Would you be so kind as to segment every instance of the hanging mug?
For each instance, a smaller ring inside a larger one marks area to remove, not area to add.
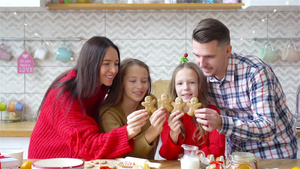
[[[6,104],[2,99],[0,102],[0,111],[5,111],[6,109]]]
[[[47,52],[47,49],[46,48],[42,43],[40,47],[36,49],[34,56],[34,58],[41,59],[39,60],[44,60],[46,56]]]
[[[277,55],[272,45],[268,42],[262,49],[261,51],[260,58],[263,60],[273,62],[277,60]]]
[[[282,52],[282,60],[289,61],[296,61],[300,60],[300,50],[299,52],[291,41],[287,46],[287,47],[284,48]]]
[[[12,100],[8,102],[7,107],[7,111],[11,111],[9,112],[14,111],[15,111],[15,105],[16,105],[15,101],[12,101]]]
[[[24,107],[24,103],[23,100],[20,100],[20,101],[16,103],[15,107],[15,111],[22,111]]]
[[[62,44],[57,50],[56,56],[56,60],[62,61],[66,62],[71,60],[72,54],[69,49],[68,45],[64,44]]]
[[[10,60],[11,56],[12,55],[8,52],[7,51],[7,46],[5,44],[1,44],[0,47],[0,59],[6,60]]]

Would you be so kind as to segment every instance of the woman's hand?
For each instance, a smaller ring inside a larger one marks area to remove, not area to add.
[[[127,116],[127,132],[128,138],[129,140],[135,137],[141,130],[141,129],[146,123],[149,117],[148,113],[144,110],[138,110],[132,113]]]
[[[171,113],[168,120],[168,124],[171,130],[170,132],[170,136],[172,140],[176,145],[178,141],[178,137],[181,132],[181,126],[183,125],[180,119],[184,114],[179,111],[174,111],[176,112]]]

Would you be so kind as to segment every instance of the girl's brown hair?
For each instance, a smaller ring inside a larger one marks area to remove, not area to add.
[[[199,85],[198,86],[198,101],[202,103],[202,107],[207,107],[208,103],[207,97],[208,97],[207,87],[207,83],[206,78],[202,71],[198,65],[192,62],[186,62],[178,65],[175,69],[172,75],[171,82],[170,81],[169,91],[170,97],[174,98],[178,97],[175,87],[175,79],[178,72],[184,68],[187,68],[192,70],[196,72],[198,78],[197,80]],[[206,135],[206,131],[202,129],[202,124],[196,122],[196,119],[194,115],[193,117],[193,122],[196,127],[197,125],[197,128],[195,132],[194,131],[193,139],[196,143],[197,142],[205,135]],[[183,127],[183,131],[182,135],[184,139],[185,136],[185,131]]]
[[[144,97],[150,94],[151,92],[151,82],[150,71],[148,65],[144,63],[144,62],[137,59],[129,58],[122,60],[121,64],[118,78],[115,78],[115,79],[107,96],[105,100],[103,101],[102,106],[108,106],[107,110],[105,110],[102,114],[107,111],[110,107],[120,104],[122,104],[121,103],[123,99],[123,94],[124,90],[123,85],[124,78],[129,67],[130,68],[132,66],[139,66],[145,69],[148,73],[148,82],[149,84],[147,92]],[[142,99],[141,103],[143,101]]]

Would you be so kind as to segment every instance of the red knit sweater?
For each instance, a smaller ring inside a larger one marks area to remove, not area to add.
[[[177,143],[179,144],[174,144],[169,134],[170,132],[170,128],[166,119],[163,130],[161,134],[162,145],[159,152],[161,156],[169,160],[179,159],[179,154],[183,154],[183,149],[181,146],[182,144],[195,145],[199,147],[199,150],[202,150],[205,154],[206,156],[210,154],[212,154],[216,157],[218,157],[222,155],[224,156],[225,150],[225,135],[223,135],[219,134],[217,130],[213,130],[212,132],[207,132],[207,134],[204,138],[200,139],[200,143],[200,144],[195,142],[192,138],[193,138],[194,131],[196,130],[196,126],[194,125],[192,120],[192,116],[185,114],[182,118],[182,122],[185,128],[185,140],[183,141],[180,135]],[[210,105],[207,107],[216,110],[220,115],[220,113],[217,107],[212,105]],[[205,138],[206,140],[203,144],[201,144]]]
[[[38,119],[31,136],[28,157],[30,159],[61,158],[79,158],[89,160],[103,158],[114,158],[119,157],[133,150],[134,139],[128,141],[126,126],[119,128],[117,128],[108,133],[100,133],[97,122],[92,118],[93,114],[98,114],[96,108],[103,100],[108,90],[103,87],[102,86],[92,98],[82,99],[83,104],[88,115],[83,115],[83,107],[81,107],[78,99],[74,99],[73,104],[67,102],[67,95],[71,92],[64,92],[62,96],[57,100],[55,106],[54,104],[57,94],[58,96],[59,91],[51,89],[46,98],[43,105]],[[72,69],[66,76],[61,79],[61,81],[76,77],[77,73]]]

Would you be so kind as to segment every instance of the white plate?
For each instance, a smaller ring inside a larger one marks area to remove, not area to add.
[[[68,168],[77,169],[84,169],[84,163],[83,161],[79,159],[69,158],[54,158],[50,159],[46,159],[37,161],[32,164],[32,168],[35,169],[70,169]]]

